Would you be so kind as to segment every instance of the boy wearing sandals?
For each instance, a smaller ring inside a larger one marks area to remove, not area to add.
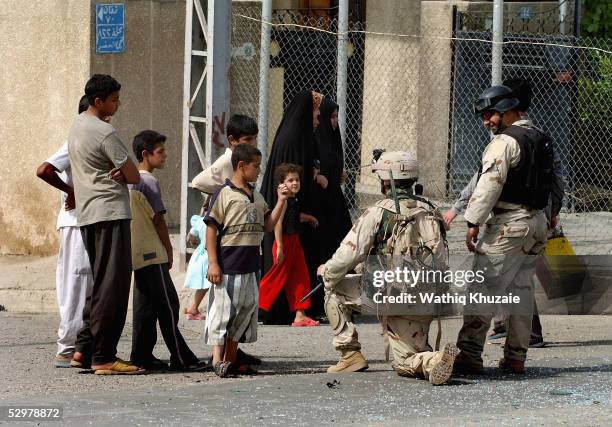
[[[225,377],[231,374],[249,374],[255,372],[250,366],[238,357],[238,343],[255,343],[257,336],[258,283],[260,265],[260,246],[265,232],[272,232],[276,224],[281,217],[287,198],[288,189],[283,183],[277,188],[278,202],[271,212],[264,199],[250,183],[256,181],[260,172],[261,154],[258,149],[247,144],[235,146],[231,157],[234,174],[231,180],[226,180],[224,185],[213,194],[209,210],[204,220],[207,225],[206,242],[209,257],[208,280],[214,285],[209,292],[209,299],[206,319],[205,342],[213,347],[213,365],[218,376]]]
[[[167,156],[164,145],[167,138],[154,130],[143,130],[135,136],[133,142],[133,151],[139,163],[140,183],[129,185],[130,195],[130,202],[133,218],[131,224],[132,246],[132,257],[134,272],[133,315],[133,331],[131,361],[135,364],[151,370],[167,369],[168,365],[153,356],[153,350],[157,340],[157,330],[156,325],[158,321],[166,345],[171,355],[170,369],[182,371],[197,371],[205,367],[189,348],[178,328],[180,302],[169,272],[173,263],[173,251],[164,215],[166,211],[161,195],[159,183],[152,173],[155,169],[163,169]]]
[[[139,172],[112,125],[103,120],[115,114],[120,104],[119,100],[121,85],[109,75],[96,74],[86,83],[85,92],[89,102],[88,109],[76,118],[68,138],[68,148],[73,178],[77,221],[91,265],[93,277],[92,295],[87,297],[83,313],[83,327],[78,335],[72,364],[86,367],[90,365],[95,374],[128,374],[143,373],[142,369],[117,358],[117,345],[124,327],[127,313],[132,270],[130,228],[131,211],[127,184],[137,184],[140,180]]]

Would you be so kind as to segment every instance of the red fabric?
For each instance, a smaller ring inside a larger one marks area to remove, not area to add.
[[[303,252],[298,234],[283,234],[284,259],[280,266],[276,264],[276,255],[277,245],[275,240],[272,249],[273,265],[262,279],[260,283],[259,292],[259,307],[268,312],[283,288],[287,298],[290,311],[303,310],[310,308],[310,297],[301,304],[300,299],[304,297],[310,290],[310,279]]]

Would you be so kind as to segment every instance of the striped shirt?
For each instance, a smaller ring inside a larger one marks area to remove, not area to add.
[[[219,232],[217,244],[219,263],[223,274],[244,274],[259,271],[261,262],[260,247],[264,234],[264,218],[270,211],[264,198],[250,185],[252,195],[247,194],[244,190],[235,186],[228,178],[222,187],[213,194],[209,210],[204,219],[205,223],[215,225]]]

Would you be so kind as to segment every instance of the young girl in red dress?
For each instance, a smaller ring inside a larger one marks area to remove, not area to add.
[[[276,168],[275,172],[276,182],[285,184],[290,192],[282,221],[278,221],[274,231],[275,239],[272,249],[273,265],[262,279],[260,283],[259,294],[259,306],[261,310],[269,311],[280,292],[284,289],[290,310],[295,312],[295,316],[292,326],[296,327],[313,326],[318,326],[319,322],[307,317],[304,311],[310,307],[310,298],[300,303],[301,298],[310,292],[310,280],[299,235],[301,222],[309,223],[313,227],[318,227],[318,220],[310,215],[300,212],[299,203],[296,196],[300,189],[300,177],[302,168],[296,164],[284,163]]]

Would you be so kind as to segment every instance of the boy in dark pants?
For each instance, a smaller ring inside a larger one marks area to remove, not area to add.
[[[180,305],[178,296],[169,273],[173,263],[173,252],[164,216],[166,210],[162,200],[158,181],[152,174],[153,170],[163,168],[167,157],[164,145],[167,137],[151,130],[144,130],[135,136],[133,143],[133,151],[139,162],[140,182],[134,185],[129,185],[131,206],[133,218],[131,225],[132,247],[132,254],[135,282],[133,298],[133,334],[131,360],[134,364],[149,369],[160,369],[167,368],[166,364],[153,356],[153,349],[157,340],[156,324],[158,320],[163,337],[171,356],[171,368],[175,370],[200,370],[205,367],[188,347],[178,328],[179,310]]]
[[[89,108],[77,117],[70,131],[68,139],[68,148],[73,176],[77,222],[81,232],[92,270],[93,280],[92,296],[87,298],[83,312],[84,324],[77,339],[73,361],[76,366],[91,367],[95,374],[128,374],[143,373],[142,369],[123,361],[116,356],[118,342],[122,333],[127,313],[132,268],[131,261],[130,220],[131,216],[128,190],[125,183],[137,183],[141,180],[137,169],[112,125],[103,121],[118,110],[121,85],[109,75],[95,74],[85,85],[85,94],[89,102]]]

